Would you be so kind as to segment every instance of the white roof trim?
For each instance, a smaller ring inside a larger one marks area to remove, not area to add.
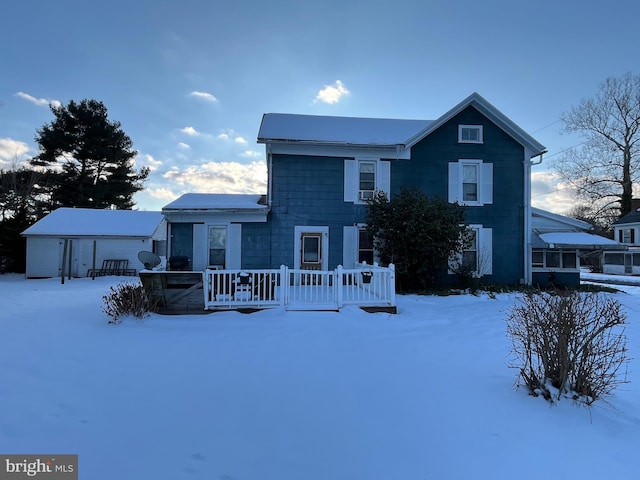
[[[463,110],[470,106],[474,107],[481,113],[487,117],[508,134],[532,152],[531,158],[535,157],[546,152],[546,148],[532,137],[516,124],[476,92],[475,92],[436,120],[430,123],[426,128],[407,140],[406,145],[408,149],[437,129]]]

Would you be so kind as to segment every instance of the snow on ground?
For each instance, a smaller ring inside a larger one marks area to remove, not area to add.
[[[0,276],[0,453],[78,453],[80,479],[324,480],[431,479],[535,479],[549,476],[568,479],[636,479],[640,468],[640,287],[624,286],[618,297],[627,310],[631,383],[622,385],[611,398],[588,409],[566,401],[555,407],[514,387],[516,371],[507,367],[510,343],[505,334],[505,314],[518,298],[516,294],[438,297],[398,296],[399,314],[368,314],[354,307],[331,313],[266,310],[249,315],[231,312],[186,316],[152,316],[140,323],[130,319],[118,326],[109,325],[100,309],[102,296],[119,278],[73,279],[61,286],[59,279],[27,280],[15,275]]]

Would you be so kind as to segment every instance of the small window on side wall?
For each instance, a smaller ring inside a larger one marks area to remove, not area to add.
[[[474,143],[479,144],[483,143],[483,125],[459,125],[458,130],[458,143]]]

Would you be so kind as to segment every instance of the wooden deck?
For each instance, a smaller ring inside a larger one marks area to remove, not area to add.
[[[156,301],[161,314],[202,314],[211,313],[204,307],[203,278],[203,272],[152,271],[141,271],[139,275],[143,286],[152,299]]]
[[[344,269],[340,266],[334,271],[297,270],[282,266],[278,269],[253,270],[249,272],[238,270],[208,270],[204,272],[184,271],[140,271],[140,277],[142,285],[159,307],[159,314],[199,314],[219,310],[253,311],[264,308],[283,307],[289,310],[306,310],[315,311],[326,310],[339,311],[343,306],[355,305],[368,311],[382,311],[396,314],[395,297],[395,280],[393,264],[388,267],[369,266],[365,264],[359,269]]]

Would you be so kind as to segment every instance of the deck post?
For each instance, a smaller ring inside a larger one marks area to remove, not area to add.
[[[335,276],[334,281],[334,298],[338,308],[342,308],[343,304],[343,269],[342,265],[338,265],[335,271],[334,276]]]
[[[290,284],[289,286],[290,281],[288,269],[285,265],[281,265],[280,268],[280,289],[281,287],[280,304],[281,306],[285,306],[288,304],[290,291],[289,293]]]
[[[390,272],[389,275],[389,285],[391,302],[391,306],[396,306],[395,297],[396,293],[395,282],[395,266],[392,262],[388,267]]]

